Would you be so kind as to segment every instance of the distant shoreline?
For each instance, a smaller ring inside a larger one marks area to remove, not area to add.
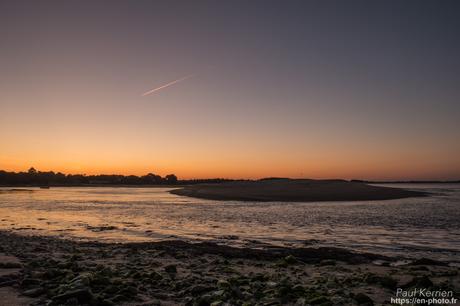
[[[271,182],[308,180],[313,181],[320,181],[318,180],[304,178],[268,177],[257,179],[232,179],[219,177],[199,179],[180,179],[174,174],[169,174],[163,177],[154,173],[150,173],[141,176],[117,174],[93,174],[89,175],[83,174],[65,174],[60,172],[48,171],[39,171],[32,167],[26,172],[9,172],[4,170],[0,170],[0,187],[102,187],[170,187],[203,184],[222,184],[236,182]],[[379,181],[359,179],[343,180],[345,179],[322,179],[321,181],[339,181],[354,183],[379,184],[416,183],[460,183],[460,180],[439,181],[433,180],[413,180]]]
[[[166,185],[132,185],[112,184],[114,185],[108,184],[75,184],[71,185],[0,185],[0,188],[35,188],[44,187],[44,186],[52,188],[67,187],[97,187],[118,188],[178,188],[188,186],[188,184]]]
[[[22,184],[18,185],[10,184],[0,184],[0,188],[24,188],[29,187],[36,188],[45,186],[50,187],[93,187],[136,188],[179,188],[197,185],[208,184],[222,184],[230,182],[256,182],[262,180],[228,180],[224,182],[208,183],[201,183],[179,182],[175,184],[133,184],[135,185],[127,184],[51,184],[47,185],[29,184]],[[345,180],[345,181],[354,183],[375,184],[460,184],[460,181],[376,181],[354,180]],[[288,179],[291,180],[298,180],[296,179]]]

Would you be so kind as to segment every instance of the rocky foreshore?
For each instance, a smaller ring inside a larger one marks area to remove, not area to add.
[[[358,254],[338,248],[308,248],[298,249],[276,248],[264,250],[258,249],[243,249],[209,243],[190,243],[179,241],[115,244],[92,242],[79,242],[47,237],[29,237],[0,231],[0,289],[9,305],[229,305],[388,305],[397,288],[424,288],[452,290],[458,298],[460,279],[457,267],[451,267],[447,263],[426,259],[421,259],[399,265],[400,259],[371,254]]]

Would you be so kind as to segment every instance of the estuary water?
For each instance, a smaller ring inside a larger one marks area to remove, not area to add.
[[[92,240],[116,242],[151,241],[178,239],[193,241],[208,240],[230,245],[261,248],[280,245],[293,247],[306,246],[334,246],[376,253],[409,257],[428,257],[460,263],[460,184],[394,184],[389,186],[431,192],[431,196],[427,197],[380,201],[295,203],[289,202],[249,202],[202,200],[169,194],[170,188],[76,187],[53,187],[49,189],[29,188],[0,188],[0,229],[21,234],[46,235],[81,240]]]

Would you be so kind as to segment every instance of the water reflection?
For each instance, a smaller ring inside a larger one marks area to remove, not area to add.
[[[51,235],[75,239],[95,239],[103,241],[147,241],[167,239],[209,239],[228,244],[260,247],[269,244],[298,246],[303,245],[331,245],[381,253],[426,256],[460,261],[460,185],[404,185],[409,188],[434,192],[433,197],[383,201],[360,202],[300,203],[253,203],[232,201],[224,202],[195,199],[168,194],[169,188],[114,188],[108,187],[86,188],[67,187],[46,189],[26,188],[22,191],[0,188],[0,228],[26,234]]]

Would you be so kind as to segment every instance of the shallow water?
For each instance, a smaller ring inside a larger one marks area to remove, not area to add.
[[[49,189],[24,188],[32,191],[18,191],[11,188],[0,188],[0,229],[26,234],[50,235],[82,240],[118,241],[149,241],[169,239],[208,240],[234,245],[254,247],[267,247],[271,245],[300,246],[336,246],[391,255],[422,256],[460,262],[460,184],[397,184],[393,186],[432,192],[430,197],[382,201],[301,203],[277,202],[266,203],[202,200],[169,194],[170,188],[58,187]]]

